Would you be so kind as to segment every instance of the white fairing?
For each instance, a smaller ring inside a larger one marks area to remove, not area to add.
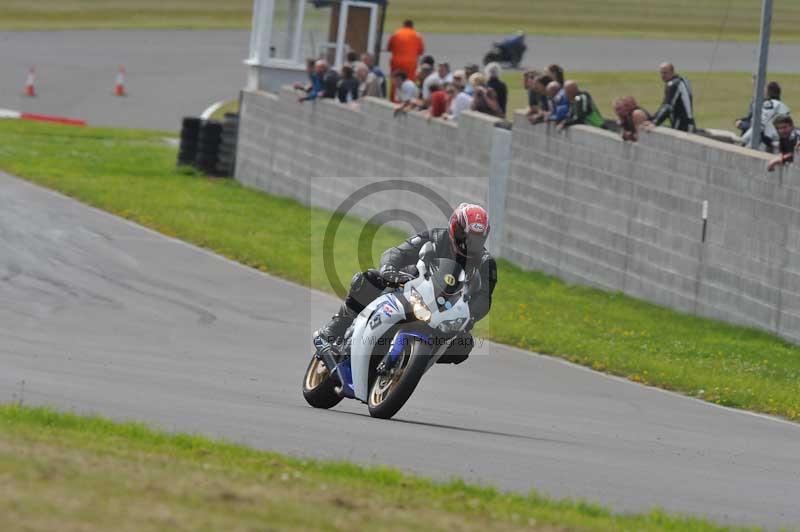
[[[406,319],[403,307],[393,294],[387,294],[379,297],[365,308],[354,321],[350,352],[354,391],[357,398],[365,402],[368,396],[369,370],[370,355],[384,334],[395,324]],[[448,309],[440,311],[435,296],[433,283],[425,278],[426,267],[420,262],[418,266],[420,276],[404,285],[402,292],[406,300],[410,299],[414,292],[418,292],[432,314],[428,323],[434,329],[446,330],[450,333],[463,330],[469,321],[470,315],[469,306],[462,296]],[[430,365],[445,351],[447,344],[438,345]],[[391,345],[387,343],[382,351],[384,354],[390,350]]]
[[[369,373],[369,360],[373,349],[385,332],[396,323],[405,319],[405,314],[403,308],[392,294],[381,296],[365,307],[354,322],[351,340],[351,366],[355,396],[362,401],[367,401]],[[376,309],[380,309],[373,318],[371,325],[368,319]],[[387,352],[390,347],[386,345]]]

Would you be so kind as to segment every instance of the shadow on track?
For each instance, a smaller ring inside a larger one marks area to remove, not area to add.
[[[358,412],[354,412],[339,410],[329,410],[329,412],[339,414],[357,416],[363,418],[368,418],[376,422],[388,422],[405,424],[471,433],[476,434],[496,436],[542,442],[572,445],[579,445],[574,441],[562,440],[551,438],[531,436],[527,435],[481,429],[464,427],[437,423],[409,420],[401,419],[381,420],[372,418],[367,414]]]

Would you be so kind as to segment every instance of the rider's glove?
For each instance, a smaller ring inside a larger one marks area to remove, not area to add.
[[[399,271],[392,267],[387,265],[381,269],[381,276],[388,287],[397,287],[414,278],[414,275]]]

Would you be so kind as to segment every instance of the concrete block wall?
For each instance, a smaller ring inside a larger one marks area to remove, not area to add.
[[[512,132],[496,127],[496,119],[467,111],[457,124],[440,120],[428,121],[416,112],[394,118],[391,103],[369,98],[357,109],[329,101],[298,103],[290,89],[278,93],[244,92],[235,177],[245,184],[332,210],[363,186],[401,178],[413,184],[362,199],[350,212],[365,219],[402,209],[419,216],[428,228],[444,223],[441,209],[412,190],[418,184],[436,192],[451,206],[465,200],[487,203],[496,222],[490,249],[524,267],[550,273],[565,280],[621,292],[682,311],[769,330],[795,342],[800,341],[800,168],[788,167],[772,173],[765,171],[768,155],[661,128],[644,135],[637,144],[622,142],[615,134],[581,125],[560,133],[547,125],[531,126],[521,114],[515,116]],[[708,202],[708,219],[703,240],[702,203]]]
[[[385,100],[368,98],[357,109],[327,100],[299,103],[293,91],[286,89],[277,94],[262,92],[243,92],[236,177],[242,183],[279,195],[292,197],[306,204],[334,209],[363,186],[399,178],[434,191],[444,199],[448,207],[463,201],[487,201],[490,156],[495,119],[472,112],[465,113],[457,124],[441,120],[427,121],[421,114],[411,113],[394,117],[394,106]],[[419,216],[427,227],[443,226],[442,209],[413,190],[414,186],[406,186],[409,190],[396,190],[372,195],[356,204],[351,213],[367,219],[384,212],[391,219],[393,210],[407,210]],[[409,226],[395,223],[405,229]]]
[[[793,341],[800,341],[800,269],[800,173],[793,167],[769,174],[765,166],[771,156],[662,128],[643,136],[637,144],[622,142],[616,135],[589,127],[577,126],[562,133],[547,125],[531,126],[522,115],[515,117],[505,233],[500,253],[525,267],[545,271],[569,281],[625,293],[683,311],[769,330]],[[702,202],[708,201],[708,221],[703,241]]]

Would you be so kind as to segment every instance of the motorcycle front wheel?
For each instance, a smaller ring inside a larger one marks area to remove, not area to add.
[[[317,356],[313,356],[303,379],[303,395],[308,404],[315,408],[328,409],[337,405],[343,398],[336,393],[336,379],[332,378],[326,365]]]
[[[395,415],[404,405],[410,397],[427,369],[431,356],[428,352],[427,346],[423,349],[419,342],[409,342],[401,354],[401,358],[396,364],[394,369],[390,374],[376,377],[370,389],[368,400],[368,408],[371,416],[377,418],[388,419]]]

